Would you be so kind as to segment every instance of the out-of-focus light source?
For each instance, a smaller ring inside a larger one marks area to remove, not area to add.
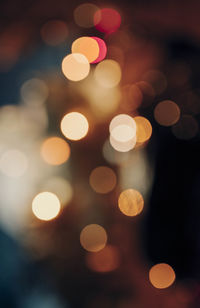
[[[44,141],[41,147],[41,154],[43,159],[49,164],[54,165],[58,165],[62,164],[68,160],[70,155],[70,148],[67,142],[61,138],[57,137],[50,137]]]
[[[179,120],[180,116],[180,109],[176,103],[172,101],[168,100],[166,100],[157,104],[157,105],[154,110],[154,116],[156,121],[161,125],[166,126],[170,126],[174,124]]]
[[[80,26],[80,27],[89,28],[94,26],[94,16],[95,12],[99,10],[99,8],[95,5],[91,3],[86,3],[79,5],[74,11],[74,17],[76,24]]]
[[[38,106],[44,103],[48,96],[48,88],[44,81],[37,78],[33,78],[25,82],[24,83],[21,88],[21,96],[24,102],[29,105],[33,105]]]
[[[119,13],[114,9],[110,8],[102,8],[104,9],[100,9],[94,13],[94,24],[97,30],[108,34],[114,32],[120,27],[121,23],[121,17]]]
[[[93,271],[99,272],[103,273],[112,271],[116,270],[119,266],[120,262],[119,252],[118,252],[117,248],[111,245],[106,245],[101,251],[94,253],[88,253],[86,256],[86,263],[88,267],[89,268]]]
[[[112,137],[112,135],[110,135],[109,140],[111,145],[116,151],[121,152],[127,152],[131,150],[135,147],[136,143],[136,136],[129,140],[125,142],[122,142],[117,140]]]
[[[44,24],[41,29],[41,36],[45,43],[49,45],[54,46],[58,45],[64,42],[66,39],[68,35],[68,28],[65,22],[64,22],[60,20],[51,20]]]
[[[163,263],[159,263],[161,264],[157,264],[152,267],[149,272],[149,279],[151,283],[155,288],[162,289],[167,288],[172,285],[175,280],[176,276],[174,271],[172,267],[170,265]]]
[[[99,54],[97,58],[91,63],[96,63],[100,62],[106,57],[107,51],[107,47],[104,41],[105,40],[100,39],[102,38],[96,37],[91,37],[98,43],[99,49]]]
[[[72,140],[79,140],[83,138],[87,135],[89,127],[88,121],[84,115],[78,112],[73,112],[66,114],[61,121],[61,130],[64,136],[69,139]]]
[[[67,78],[72,81],[79,81],[84,79],[88,76],[90,69],[90,65],[87,58],[82,54],[76,53],[72,53],[74,54],[70,54],[65,57],[62,62],[62,71],[66,78]]]
[[[111,168],[103,166],[102,166],[95,168],[91,173],[89,179],[90,184],[94,191],[95,191],[98,193],[104,194],[109,192],[113,190],[116,185],[116,176],[114,172]]]
[[[129,153],[124,153],[116,151],[114,149],[111,145],[109,141],[110,140],[106,140],[103,146],[103,149],[102,149],[105,160],[112,164],[122,165],[126,163],[129,159]]]
[[[35,216],[41,220],[45,220],[46,221],[51,220],[57,216],[60,210],[60,202],[57,196],[54,194],[50,192],[42,192],[35,196],[35,197],[32,202],[32,210]]]
[[[71,201],[73,194],[73,189],[70,183],[65,179],[61,177],[55,176],[53,177],[51,177],[44,182],[41,188],[42,188],[43,191],[50,191],[58,196],[59,199],[62,205],[66,205],[67,204]]]
[[[17,178],[21,176],[27,171],[28,165],[28,161],[26,156],[25,155],[25,154],[18,150],[14,149],[9,149],[2,154],[0,158],[0,171],[4,174],[9,177]]]
[[[83,228],[83,229],[80,234],[80,242],[83,248],[88,251],[93,252],[97,252],[103,249],[105,246],[107,242],[107,234],[104,228],[101,226],[97,224],[90,224]]]
[[[141,213],[143,209],[144,205],[144,201],[142,196],[139,191],[132,189],[126,189],[128,190],[124,190],[120,195],[118,201],[118,205],[120,210],[124,215],[129,216],[135,216]]]
[[[193,116],[189,115],[182,115],[179,120],[176,124],[172,126],[172,132],[178,139],[187,140],[194,138],[198,132],[199,128],[198,122],[197,121]]]
[[[121,69],[119,65],[116,61],[107,59],[97,64],[97,65],[95,69],[94,76],[96,81],[102,86],[106,88],[109,88],[116,87],[119,83],[121,79]]]
[[[89,63],[90,63],[96,60],[99,56],[100,48],[99,50],[99,45],[96,39],[95,39],[91,37],[84,37],[86,36],[76,39],[72,44],[72,54],[82,54],[88,59]]]
[[[122,87],[122,99],[121,108],[127,112],[134,111],[141,105],[143,97],[142,93],[138,86],[134,84],[128,84]]]
[[[167,81],[165,75],[161,72],[157,70],[150,70],[143,75],[142,80],[147,82],[152,85],[152,86],[154,89],[156,94],[159,95],[165,91],[167,87]]]
[[[134,119],[136,123],[136,139],[138,143],[143,143],[150,139],[150,138],[152,134],[152,127],[150,122],[146,118],[141,116],[136,116],[138,117],[134,117]]]

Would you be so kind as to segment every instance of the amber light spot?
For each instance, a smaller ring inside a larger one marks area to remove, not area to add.
[[[67,142],[61,138],[57,137],[50,137],[43,142],[41,149],[41,154],[43,159],[49,164],[54,165],[58,165],[62,164],[68,160],[70,155],[70,148]]]
[[[150,122],[146,118],[141,116],[136,116],[138,117],[134,117],[135,123],[136,121],[136,139],[138,143],[143,143],[150,139],[150,138],[152,134],[152,127]]]
[[[83,229],[80,234],[80,242],[83,248],[88,251],[93,252],[95,252],[99,251],[104,248],[107,242],[107,234],[104,228],[101,226],[97,224],[90,224],[83,228]]]
[[[104,194],[109,192],[113,190],[116,185],[116,176],[114,172],[111,168],[103,166],[101,166],[96,168],[91,172],[89,180],[90,184],[94,191],[95,191],[98,193]]]
[[[144,201],[142,195],[137,190],[131,189],[126,189],[128,190],[124,190],[120,195],[118,201],[118,205],[120,210],[124,215],[129,216],[135,216],[141,213],[143,209],[144,205]]]
[[[98,58],[100,49],[99,50],[99,45],[97,41],[94,38],[90,37],[81,37],[77,39],[72,43],[72,54],[76,53],[81,54],[82,54],[88,59],[89,63],[93,62],[94,61]]]
[[[163,101],[158,104],[157,105],[154,110],[154,115],[155,119],[160,125],[167,126],[171,126],[173,125],[179,120],[180,116],[180,109],[176,103],[175,102],[168,100],[164,100],[166,101]]]
[[[149,272],[149,279],[152,284],[155,288],[162,289],[167,288],[173,284],[175,280],[176,276],[174,271],[172,267],[170,265],[163,263],[159,263],[161,264],[157,264],[152,267]]]

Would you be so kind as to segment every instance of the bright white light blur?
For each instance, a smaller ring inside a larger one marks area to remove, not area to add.
[[[88,122],[85,116],[82,114],[78,112],[72,112],[67,114],[66,114],[61,121],[61,130],[64,136],[69,139],[72,140],[79,140],[85,137],[88,132],[89,126]]]
[[[72,53],[74,54],[70,54],[65,57],[62,62],[62,71],[66,78],[67,78],[72,81],[78,81],[82,80],[88,76],[90,69],[90,65],[88,59],[82,54],[76,53]]]
[[[113,138],[111,134],[109,140],[111,145],[116,151],[123,152],[127,152],[131,150],[135,147],[136,143],[136,136],[129,140],[124,142],[119,141]]]
[[[47,221],[52,219],[56,217],[58,214],[60,210],[60,202],[57,196],[54,194],[50,192],[41,192],[33,199],[32,206],[32,210],[35,216],[41,220],[43,220]]]
[[[24,153],[23,153],[18,150],[14,149],[10,149],[3,153],[1,157],[0,158],[0,171],[6,175],[7,176],[16,178],[22,176],[26,171],[28,166],[28,162],[27,158]]]

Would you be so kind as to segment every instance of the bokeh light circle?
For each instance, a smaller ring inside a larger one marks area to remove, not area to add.
[[[94,191],[95,191],[98,193],[104,194],[109,192],[113,190],[116,185],[117,180],[114,172],[111,168],[103,166],[102,166],[95,168],[91,173],[89,178],[89,182]]]
[[[37,78],[33,78],[24,82],[21,88],[21,95],[23,102],[27,104],[28,105],[33,105],[38,106],[43,104],[47,98],[48,96],[48,88],[46,84],[43,80]]]
[[[99,50],[99,45],[96,39],[89,37],[84,36],[75,40],[72,44],[72,49],[71,47],[72,53],[73,54],[81,54],[85,56],[88,59],[89,63],[90,63],[96,60],[99,56],[100,48]]]
[[[155,288],[162,289],[168,288],[170,286],[174,283],[176,276],[174,271],[172,267],[169,265],[165,263],[159,263],[161,264],[157,264],[152,267],[149,272],[149,279],[151,283]]]
[[[80,27],[89,28],[94,26],[94,16],[95,12],[99,10],[99,8],[95,5],[91,3],[86,3],[79,5],[74,11],[74,17],[76,24],[80,26]]]
[[[66,141],[59,137],[50,137],[44,141],[41,147],[41,155],[45,162],[52,165],[58,165],[62,164],[68,160],[70,155],[70,147]]]
[[[172,132],[178,139],[187,140],[194,138],[197,134],[199,130],[199,126],[197,121],[193,116],[189,115],[182,115],[179,120],[176,124],[172,126]]]
[[[157,122],[161,125],[166,126],[171,126],[173,125],[179,120],[180,116],[180,109],[178,105],[174,102],[169,100],[165,100],[157,104],[157,105],[154,110],[154,117]]]
[[[107,88],[111,88],[116,87],[119,83],[121,79],[121,69],[119,65],[116,61],[108,59],[106,59],[97,64],[94,73],[95,80],[103,87]]]
[[[56,217],[58,214],[60,210],[60,202],[57,196],[54,194],[50,192],[42,192],[35,196],[35,197],[32,202],[32,210],[34,214],[38,219],[47,221],[52,219]]]
[[[135,116],[134,119],[136,123],[136,139],[138,143],[143,143],[150,139],[150,138],[152,134],[152,128],[151,124],[147,118],[140,116]]]
[[[110,33],[114,32],[120,27],[121,23],[121,17],[119,13],[114,9],[110,8],[102,8],[104,9],[100,9],[94,13],[94,22],[95,28],[101,32],[106,33]]]
[[[99,54],[97,58],[91,63],[96,63],[100,62],[106,57],[107,51],[107,47],[103,39],[102,39],[98,37],[91,37],[98,43],[99,49]]]
[[[76,53],[72,53],[74,54],[70,54],[65,57],[62,62],[62,71],[66,78],[67,78],[72,81],[79,81],[84,79],[88,76],[90,69],[90,65],[88,59],[82,54]]]
[[[69,139],[72,140],[79,140],[83,138],[87,135],[89,127],[88,121],[84,115],[78,112],[70,112],[63,117],[61,121],[61,130],[64,136]]]
[[[41,36],[45,43],[49,45],[54,46],[58,45],[64,42],[66,39],[68,35],[68,28],[65,22],[64,22],[60,20],[52,20],[45,23],[41,29]]]
[[[104,248],[107,242],[107,234],[104,228],[101,226],[97,224],[90,224],[83,228],[80,234],[80,242],[83,248],[88,251],[92,252],[96,252],[99,251]]]
[[[140,192],[136,190],[132,189],[126,189],[128,190],[124,190],[120,195],[118,201],[118,205],[120,210],[124,215],[129,216],[135,216],[141,213],[143,209],[144,205],[144,201],[142,196]]]

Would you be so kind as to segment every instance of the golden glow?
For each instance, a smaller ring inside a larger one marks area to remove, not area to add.
[[[90,224],[83,228],[80,235],[80,242],[83,248],[88,251],[92,252],[96,252],[99,251],[104,248],[107,242],[107,234],[104,228],[101,226],[97,224]]]
[[[109,192],[113,190],[116,185],[116,176],[113,170],[110,168],[102,166],[96,168],[91,172],[89,180],[90,184],[95,192],[104,194]]]
[[[94,61],[98,58],[99,54],[99,45],[96,40],[91,37],[81,37],[77,39],[72,43],[72,54],[82,54],[88,59],[89,63],[93,62]]]
[[[106,88],[110,88],[114,87],[118,85],[121,79],[121,69],[119,65],[116,61],[112,60],[107,60],[107,59],[97,64],[97,65],[95,69],[94,76],[96,81],[102,86]]]
[[[152,284],[155,288],[162,289],[167,288],[172,285],[175,280],[176,276],[174,271],[172,267],[169,265],[164,263],[160,263],[153,266],[150,270],[149,275],[149,279]]]
[[[69,139],[72,140],[79,140],[83,138],[87,135],[89,127],[89,126],[88,122],[86,118],[83,114],[76,112],[73,112],[66,114],[61,121],[61,130],[64,136]]]
[[[18,150],[14,149],[10,149],[3,153],[0,158],[0,171],[7,176],[16,178],[22,176],[27,170],[28,166],[28,162],[27,158],[24,153],[23,153]]]
[[[36,105],[36,106],[40,105],[44,103],[48,96],[48,88],[44,81],[36,78],[35,78],[25,81],[21,88],[21,96],[23,100],[26,104]]]
[[[60,210],[60,202],[57,196],[54,194],[50,192],[41,192],[33,199],[32,204],[32,210],[34,214],[38,219],[47,221],[52,219],[56,217],[58,214]]]
[[[149,140],[152,134],[152,128],[151,124],[146,118],[141,116],[136,116],[138,117],[134,117],[134,121],[135,119],[137,129],[136,130],[136,139],[138,143],[142,143],[147,141],[148,140]]]
[[[108,245],[101,250],[101,251],[94,253],[88,253],[86,257],[86,263],[89,268],[93,271],[100,272],[105,273],[103,272],[108,272],[116,270],[119,266],[120,262],[119,253],[116,247],[115,247],[111,245]]]
[[[41,36],[45,43],[49,45],[55,46],[60,44],[65,41],[68,35],[68,29],[66,23],[60,20],[51,20],[44,24],[41,30]]]
[[[156,121],[161,125],[166,126],[170,126],[174,124],[179,120],[180,116],[180,109],[177,104],[172,101],[168,100],[166,100],[157,104],[157,105],[154,110],[154,116]]]
[[[65,57],[62,62],[62,71],[66,78],[67,78],[72,81],[78,81],[82,80],[88,76],[90,69],[90,65],[87,58],[82,54],[76,53],[72,53],[74,54],[70,54]]]
[[[61,138],[57,137],[50,137],[43,142],[41,149],[41,154],[43,159],[49,164],[54,165],[58,165],[62,164],[68,160],[70,155],[70,148],[67,142]]]
[[[172,131],[175,136],[179,139],[188,140],[194,138],[198,132],[199,128],[198,122],[197,121],[193,116],[187,115],[183,115],[176,124],[172,126]]]
[[[131,189],[126,189],[128,190],[124,190],[120,195],[118,201],[119,208],[122,213],[128,216],[135,216],[141,213],[143,209],[144,205],[144,201],[142,196],[137,190]]]
[[[90,3],[86,3],[78,6],[74,11],[74,17],[76,24],[80,26],[85,28],[89,28],[94,26],[94,15],[97,10],[98,12],[98,7],[95,5]]]
[[[59,199],[62,205],[67,205],[71,200],[73,196],[73,189],[70,183],[65,179],[61,177],[58,177],[54,176],[56,177],[51,177],[44,182],[41,188],[42,188],[43,191],[50,191],[58,196]]]

